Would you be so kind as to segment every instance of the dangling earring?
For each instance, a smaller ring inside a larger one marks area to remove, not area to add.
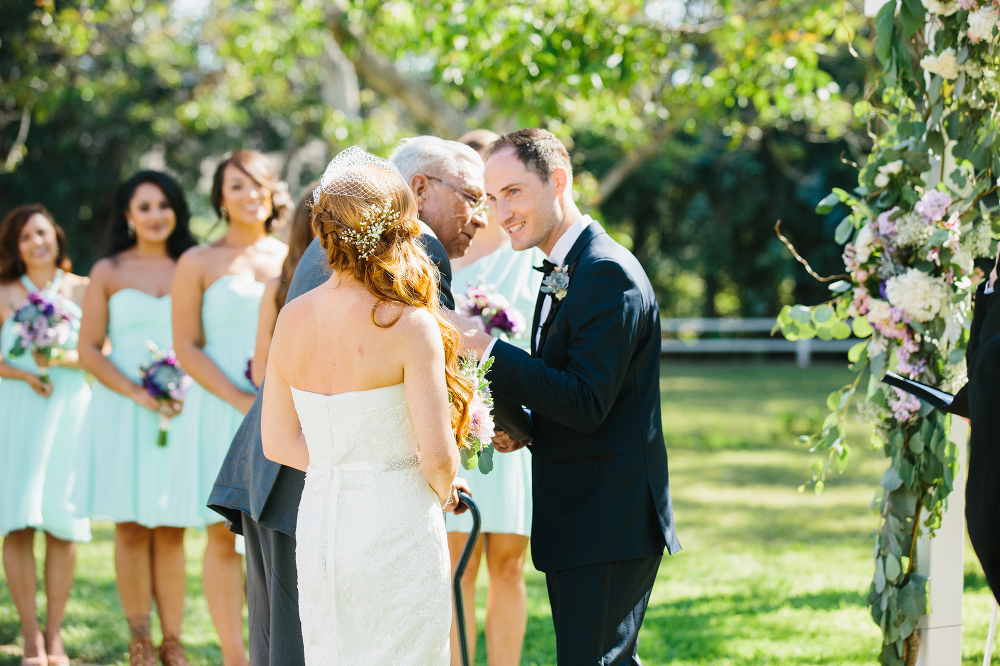
[[[220,208],[220,215],[222,220],[224,221],[228,221],[228,213],[227,209],[223,206],[221,207]]]
[[[134,239],[135,237],[135,228],[133,223],[129,222],[127,222],[128,235],[130,239]]]

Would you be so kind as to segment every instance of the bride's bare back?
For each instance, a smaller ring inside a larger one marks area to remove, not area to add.
[[[280,312],[271,344],[265,377],[262,416],[262,434],[265,456],[277,462],[304,470],[308,464],[308,453],[292,399],[290,386],[303,391],[327,395],[370,390],[403,383],[425,476],[442,501],[447,500],[457,468],[458,454],[452,427],[445,371],[445,354],[439,326],[431,313],[421,308],[383,303],[377,307],[375,317],[381,327],[372,322],[372,310],[378,301],[363,284],[344,274],[334,274],[326,283],[288,303]]]

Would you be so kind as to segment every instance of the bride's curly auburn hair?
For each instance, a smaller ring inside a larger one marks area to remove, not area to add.
[[[389,302],[423,309],[431,313],[439,326],[445,354],[445,371],[451,406],[451,422],[459,448],[467,448],[466,437],[470,423],[469,408],[475,386],[458,372],[459,333],[455,327],[441,315],[436,276],[437,270],[417,239],[420,233],[415,199],[407,186],[394,192],[387,188],[381,193],[366,197],[352,196],[321,191],[312,208],[312,223],[327,254],[328,264],[334,271],[349,274],[364,284],[378,300],[371,312],[372,323],[381,328],[389,328],[397,322],[402,312],[386,325],[376,320],[378,306]],[[351,231],[363,233],[369,221],[364,215],[374,207],[383,205],[388,199],[392,213],[388,225],[370,247],[370,253],[365,257],[361,248],[345,238]],[[375,175],[369,191],[377,189],[380,179]],[[350,170],[347,177],[357,178],[356,170]]]

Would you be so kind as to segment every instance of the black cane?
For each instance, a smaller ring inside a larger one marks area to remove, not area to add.
[[[453,585],[457,626],[463,666],[470,666],[469,654],[464,612],[464,606],[462,590],[462,579],[474,549],[479,534],[481,522],[481,515],[477,506],[467,493],[459,492],[459,503],[466,505],[473,518],[473,525],[459,561],[455,569]]]

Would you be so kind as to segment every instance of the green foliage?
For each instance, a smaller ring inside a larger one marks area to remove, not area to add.
[[[988,36],[974,35],[967,10],[932,18],[920,0],[886,3],[875,20],[878,93],[855,109],[878,131],[871,155],[859,172],[859,186],[851,191],[834,189],[816,208],[826,214],[844,205],[849,211],[833,234],[837,244],[845,244],[844,261],[851,278],[831,285],[832,300],[814,307],[792,306],[782,311],[777,324],[790,340],[818,335],[818,329],[850,321],[853,333],[868,340],[855,346],[848,355],[858,375],[855,381],[827,398],[830,412],[819,433],[803,438],[816,451],[828,452],[826,463],[816,461],[811,481],[821,490],[832,461],[842,461],[841,430],[863,374],[870,373],[866,395],[861,396],[859,410],[876,424],[872,442],[888,456],[891,465],[882,478],[874,506],[879,512],[875,552],[875,572],[868,598],[872,618],[884,635],[880,662],[889,665],[912,663],[918,646],[914,630],[928,608],[927,580],[916,573],[915,543],[924,529],[932,533],[940,524],[945,499],[952,490],[957,469],[956,448],[948,441],[949,417],[878,382],[888,369],[953,391],[964,382],[964,351],[968,338],[970,296],[981,274],[972,261],[991,252],[989,230],[997,208],[987,203],[1000,165],[1000,125],[991,110],[998,101],[996,28]],[[983,11],[995,11],[988,2]]]

